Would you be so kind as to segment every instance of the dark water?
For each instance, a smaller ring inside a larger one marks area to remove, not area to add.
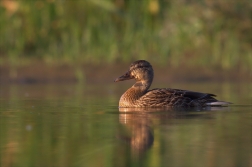
[[[213,93],[218,95],[218,99],[234,102],[232,106],[224,108],[216,108],[211,111],[206,110],[198,111],[170,111],[148,112],[133,112],[119,111],[117,105],[120,96],[131,83],[127,82],[120,84],[112,84],[108,85],[98,84],[89,85],[81,84],[55,84],[45,85],[41,84],[21,85],[1,85],[0,98],[0,167],[79,167],[122,167],[137,166],[151,167],[168,166],[175,167],[180,166],[203,167],[237,167],[247,167],[252,166],[252,92],[250,83],[196,83],[167,85],[171,87]],[[152,87],[168,87],[163,85],[156,85]]]

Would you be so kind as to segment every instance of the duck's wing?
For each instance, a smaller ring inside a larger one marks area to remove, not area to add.
[[[204,93],[191,91],[178,89],[163,88],[161,89],[154,89],[150,90],[143,96],[138,100],[141,101],[143,106],[151,106],[155,107],[164,106],[188,107],[194,107],[210,105],[224,105],[223,103],[219,101],[214,98],[215,94]],[[225,105],[227,105],[226,102]]]
[[[181,93],[184,97],[187,97],[191,99],[193,101],[191,102],[196,102],[200,103],[200,106],[226,106],[232,104],[232,103],[224,101],[220,101],[214,98],[216,95],[208,93],[197,92],[185,90],[175,89],[172,90],[179,92],[177,93]],[[167,89],[170,91],[173,89]]]

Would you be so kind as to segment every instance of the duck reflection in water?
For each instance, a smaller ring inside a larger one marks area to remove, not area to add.
[[[153,144],[154,139],[152,127],[152,122],[148,117],[146,112],[140,113],[132,113],[125,111],[129,109],[125,108],[121,108],[123,109],[120,109],[119,119],[121,124],[125,125],[130,134],[126,138],[125,136],[121,137],[129,143],[131,147],[131,149],[133,156],[139,157],[140,156],[150,148]]]
[[[132,154],[134,158],[138,158],[144,155],[145,152],[153,145],[154,139],[153,120],[158,119],[156,120],[162,121],[163,119],[166,123],[168,118],[182,117],[177,112],[171,109],[170,110],[166,108],[164,113],[164,109],[152,108],[119,108],[119,119],[120,123],[124,125],[130,133],[129,136],[124,134],[119,137],[130,144]],[[167,110],[171,111],[172,112],[167,112]]]
[[[202,114],[202,112],[198,112],[195,110],[181,110],[168,109],[152,108],[119,108],[119,120],[122,125],[127,129],[129,133],[124,133],[120,131],[119,139],[126,141],[130,145],[131,155],[135,158],[139,158],[143,157],[148,150],[152,147],[154,142],[155,136],[153,127],[157,124],[162,124],[167,125],[172,124],[170,120],[177,119],[195,119],[193,118],[202,119],[212,119],[211,113],[207,114]],[[210,110],[204,110],[205,113]]]

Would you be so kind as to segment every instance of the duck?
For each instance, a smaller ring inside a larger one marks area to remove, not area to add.
[[[152,83],[154,76],[154,71],[151,64],[145,60],[137,60],[130,65],[129,69],[126,73],[119,77],[114,80],[114,82],[124,81],[126,80],[135,79],[136,82],[120,97],[119,104],[119,108],[188,108],[201,107],[199,108],[210,106],[228,106],[231,102],[220,101],[215,98],[216,95],[209,93],[204,93],[186,90],[179,89],[165,88],[161,88],[149,89]]]

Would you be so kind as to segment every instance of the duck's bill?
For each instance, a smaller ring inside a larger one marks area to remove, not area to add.
[[[115,79],[114,82],[117,82],[127,80],[133,79],[133,78],[130,74],[130,72],[128,72],[123,75]]]

